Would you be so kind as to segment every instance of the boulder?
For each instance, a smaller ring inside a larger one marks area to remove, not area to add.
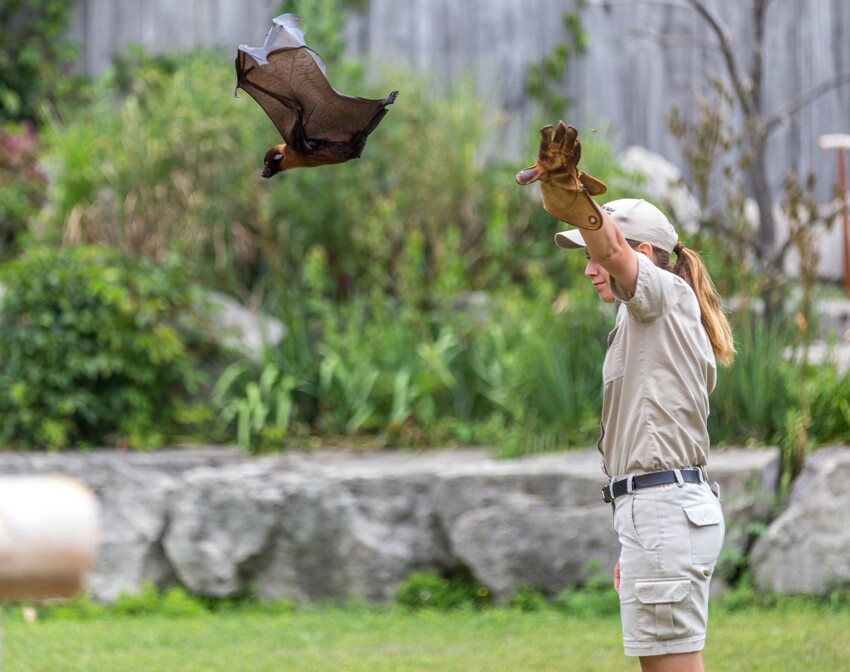
[[[850,493],[846,485],[850,480],[850,450],[846,446],[817,450],[807,459],[803,471],[794,483],[782,512],[759,538],[752,549],[751,564],[757,585],[760,589],[789,593],[809,593],[822,594],[837,586],[846,585],[850,582],[850,528],[847,524],[847,517],[850,510]]]

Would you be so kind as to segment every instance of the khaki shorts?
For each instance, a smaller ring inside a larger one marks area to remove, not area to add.
[[[622,546],[620,558],[620,600],[625,654],[632,656],[648,656],[699,651],[703,648],[707,628],[709,585],[725,534],[725,526],[719,500],[706,483],[695,484],[685,483],[644,488],[618,497],[614,503],[614,526]]]

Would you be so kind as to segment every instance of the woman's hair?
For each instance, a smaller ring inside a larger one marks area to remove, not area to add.
[[[675,274],[685,280],[695,293],[701,312],[701,322],[707,334],[717,361],[723,365],[730,365],[736,356],[731,328],[720,303],[720,298],[704,264],[700,256],[696,251],[687,248],[679,241],[673,251],[678,255],[674,267],[670,269],[670,253],[653,246],[654,261],[656,265]],[[629,239],[629,244],[635,247],[638,243]]]

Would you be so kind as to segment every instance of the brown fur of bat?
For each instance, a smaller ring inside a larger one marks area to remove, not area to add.
[[[303,167],[313,167],[343,163],[352,159],[359,158],[366,143],[367,134],[363,133],[350,142],[333,142],[321,141],[312,143],[308,152],[300,152],[284,143],[272,146],[265,154],[262,176],[268,178],[286,170]]]
[[[382,107],[374,115],[367,127],[347,141],[314,140],[301,142],[306,149],[300,151],[286,142],[272,146],[265,154],[262,177],[269,178],[283,171],[303,167],[315,167],[343,163],[360,157],[370,133],[376,128],[387,112],[386,107]],[[397,96],[398,91],[394,91],[382,102],[385,106],[393,103]]]

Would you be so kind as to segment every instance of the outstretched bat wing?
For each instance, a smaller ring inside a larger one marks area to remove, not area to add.
[[[386,100],[373,100],[349,96],[337,92],[327,81],[323,62],[314,52],[304,45],[302,32],[297,27],[298,17],[285,15],[276,18],[263,47],[255,48],[240,46],[236,58],[237,85],[250,94],[265,111],[288,144],[302,151],[313,141],[348,142],[358,134],[371,132],[385,113]]]

